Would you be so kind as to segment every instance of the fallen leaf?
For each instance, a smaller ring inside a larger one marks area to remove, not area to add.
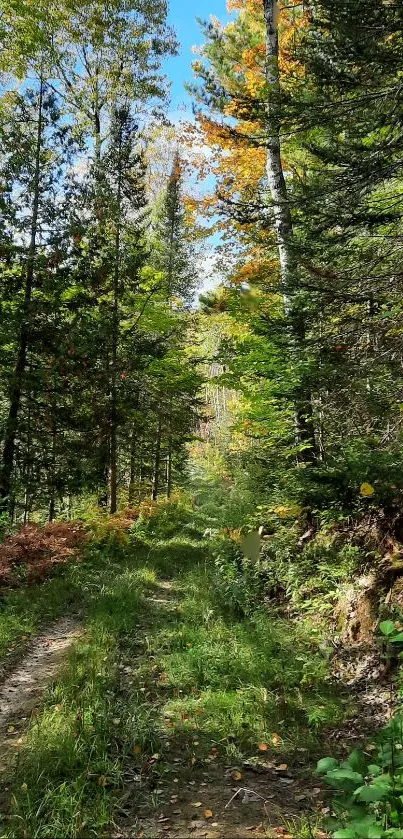
[[[104,788],[107,786],[107,779],[105,775],[101,775],[98,779],[98,785]]]
[[[194,802],[196,803],[192,803],[191,806],[193,806],[197,808],[198,808],[202,806],[202,802]]]
[[[275,733],[271,735],[271,741],[273,745],[277,746],[281,744],[282,743],[282,739],[280,735],[276,733]]]
[[[232,780],[235,781],[240,781],[243,777],[242,773],[238,770],[234,770],[231,775]]]
[[[133,749],[133,753],[137,755],[141,754],[141,747],[139,745],[135,745]]]

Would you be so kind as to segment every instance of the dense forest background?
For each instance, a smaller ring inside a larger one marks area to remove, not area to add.
[[[165,6],[90,3],[53,10],[12,7],[2,15],[3,37],[1,119],[2,505],[18,522],[46,507],[50,520],[87,492],[111,509],[149,492],[171,491],[173,480],[184,472],[184,445],[197,429],[202,381],[213,364],[219,385],[239,395],[229,424],[238,443],[222,449],[229,467],[264,500],[292,501],[317,509],[369,509],[368,494],[388,516],[398,515],[402,488],[401,472],[400,203],[400,6],[393,2],[329,3],[292,3],[281,11],[278,32],[270,3],[230,4],[236,19],[224,27],[214,19],[204,28],[205,43],[195,64],[195,122],[168,127],[165,116],[170,87],[160,68],[165,55],[176,52],[175,36],[165,25]],[[214,246],[221,286],[202,300],[205,317],[196,309],[203,237],[207,248]],[[198,332],[208,332],[201,350]]]
[[[203,22],[188,89],[193,101],[192,119],[169,119],[170,83],[163,66],[179,49],[165,0],[61,0],[57,7],[47,0],[0,2],[0,534],[0,584],[5,586],[4,651],[15,633],[34,632],[46,617],[56,617],[84,591],[97,591],[93,572],[51,589],[58,605],[45,615],[40,593],[33,609],[8,590],[39,583],[73,557],[89,527],[116,601],[119,551],[127,549],[127,531],[140,557],[164,557],[158,568],[183,573],[182,558],[191,556],[207,576],[187,583],[189,620],[206,627],[201,646],[237,643],[232,672],[219,645],[212,673],[204,658],[185,679],[176,658],[172,683],[179,704],[181,677],[203,690],[207,678],[220,692],[220,724],[228,739],[228,759],[242,760],[233,743],[260,740],[260,750],[293,748],[335,725],[352,725],[368,738],[397,711],[401,686],[403,529],[403,5],[397,0],[228,0],[229,23]],[[332,835],[352,839],[403,836],[402,717],[397,713],[376,760],[357,752],[339,766],[340,752],[318,766],[336,790],[347,794],[332,823]],[[21,804],[19,835],[47,836],[44,820]],[[228,636],[222,605],[236,621],[248,621],[255,652],[244,653],[243,628]],[[122,623],[122,605],[107,653],[129,641]],[[237,716],[231,704],[252,679],[256,691]],[[389,690],[363,702],[357,692],[376,682]],[[148,729],[136,753],[160,754]],[[82,836],[84,827],[65,818],[61,835]],[[88,816],[94,836],[108,823],[109,815]],[[309,818],[296,837],[323,836]],[[346,685],[355,698],[355,711],[344,708]],[[200,613],[195,592],[213,598]],[[162,684],[170,685],[169,664],[162,659]],[[148,587],[146,570],[128,585]],[[183,628],[180,650],[194,649]],[[304,649],[290,671],[294,643]],[[139,607],[127,597],[127,616]],[[265,679],[274,686],[271,708]],[[55,795],[50,774],[46,794]],[[56,826],[46,809],[49,831]]]

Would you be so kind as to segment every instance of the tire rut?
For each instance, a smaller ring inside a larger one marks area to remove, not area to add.
[[[26,728],[35,709],[38,705],[45,690],[52,681],[65,660],[69,649],[82,632],[81,624],[76,620],[64,617],[55,623],[34,640],[30,650],[15,669],[5,677],[0,687],[0,773],[10,767],[10,753],[17,750],[22,741],[21,730]]]

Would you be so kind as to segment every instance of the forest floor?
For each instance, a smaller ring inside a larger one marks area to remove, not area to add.
[[[10,672],[0,686],[0,775],[6,771],[13,759],[13,751],[22,744],[20,734],[27,726],[27,722],[39,712],[39,706],[46,689],[56,677],[66,658],[68,650],[80,634],[80,625],[72,618],[62,618],[50,627],[32,642],[30,649],[15,669]]]
[[[25,634],[20,645],[21,657],[0,688],[4,787],[0,802],[1,837],[149,837],[226,839],[291,836],[306,839],[326,837],[321,823],[327,811],[326,796],[313,774],[316,759],[331,751],[332,732],[345,730],[356,709],[334,683],[316,633],[304,623],[287,620],[278,613],[260,609],[247,617],[234,614],[216,589],[205,543],[180,536],[139,545],[126,542],[118,548],[91,550],[84,561],[63,572],[57,607],[76,617],[54,622],[25,650]],[[8,609],[7,597],[0,613],[0,628],[28,610],[21,593]],[[48,615],[48,594],[30,593],[26,597],[43,600]],[[43,584],[53,590],[58,580]]]

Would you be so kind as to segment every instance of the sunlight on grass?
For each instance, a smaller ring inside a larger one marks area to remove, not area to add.
[[[169,538],[165,554],[162,540],[135,550],[125,545],[118,550],[103,548],[74,573],[82,581],[81,597],[87,609],[86,633],[71,652],[68,664],[48,694],[43,712],[36,717],[21,752],[13,790],[13,806],[4,837],[76,837],[103,832],[124,795],[126,774],[136,777],[146,762],[149,799],[152,791],[152,777],[166,779],[179,768],[172,761],[172,753],[178,754],[190,773],[195,762],[202,765],[223,757],[240,760],[258,756],[258,744],[264,740],[273,753],[292,751],[297,744],[314,745],[320,727],[341,717],[340,706],[327,680],[327,663],[307,625],[296,625],[262,609],[242,620],[218,596],[214,568],[208,561],[208,544]],[[158,576],[163,569],[165,580],[181,562],[182,568],[169,586]],[[131,804],[135,807],[137,793],[133,789]]]

